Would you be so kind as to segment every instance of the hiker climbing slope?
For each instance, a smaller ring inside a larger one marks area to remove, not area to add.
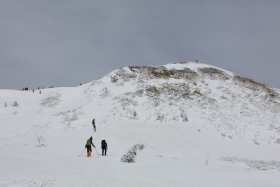
[[[93,119],[92,122],[93,127],[94,131],[95,133],[96,131],[95,119]]]
[[[91,153],[92,151],[91,144],[95,149],[95,146],[92,141],[92,135],[87,141],[85,147],[87,150],[87,157],[91,157]]]

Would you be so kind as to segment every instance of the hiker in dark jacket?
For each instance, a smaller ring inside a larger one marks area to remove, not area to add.
[[[87,141],[85,147],[87,150],[87,157],[91,157],[91,153],[92,151],[91,144],[94,148],[95,146],[92,141],[92,135]]]
[[[105,155],[106,156],[108,145],[107,147],[107,142],[104,140],[101,141],[102,157],[103,156]]]
[[[94,120],[93,118],[92,123],[94,130],[95,133],[96,131],[95,118]]]

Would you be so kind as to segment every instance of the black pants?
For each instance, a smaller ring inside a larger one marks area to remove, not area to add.
[[[106,148],[102,148],[102,155],[105,155],[106,156],[107,149]]]
[[[91,145],[88,146],[87,144],[86,149],[87,147],[87,152],[92,152],[92,150]]]

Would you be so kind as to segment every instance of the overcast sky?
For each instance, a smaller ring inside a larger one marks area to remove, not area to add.
[[[98,79],[115,69],[125,66],[134,65],[159,65],[186,60],[198,60],[204,63],[217,66],[262,82],[280,88],[280,1],[276,0],[163,0],[0,0],[0,89],[19,89],[26,87],[34,88],[51,85],[56,86],[75,86]]]

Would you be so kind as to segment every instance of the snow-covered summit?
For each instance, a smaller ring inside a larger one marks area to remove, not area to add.
[[[114,71],[103,78],[88,85],[85,92],[92,102],[100,102],[105,104],[99,104],[106,110],[106,118],[123,120],[124,119],[146,121],[173,122],[184,122],[187,124],[194,120],[197,124],[196,128],[207,128],[218,132],[224,136],[230,137],[249,136],[255,141],[278,142],[279,140],[280,101],[279,92],[275,89],[253,80],[213,66],[195,62],[178,62],[157,67],[147,66],[139,66],[125,67]],[[198,124],[203,124],[204,127],[200,127]]]

